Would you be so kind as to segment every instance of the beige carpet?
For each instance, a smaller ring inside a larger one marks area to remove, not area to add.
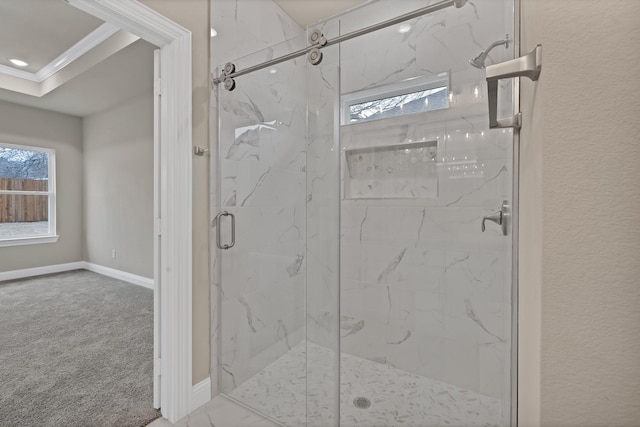
[[[0,283],[0,425],[4,427],[131,427],[146,425],[161,414],[152,407],[153,328],[153,291],[83,270]]]

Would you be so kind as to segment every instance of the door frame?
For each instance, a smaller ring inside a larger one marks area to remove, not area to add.
[[[154,139],[157,143],[154,155],[154,186],[157,190],[154,199],[155,213],[154,284],[154,363],[154,406],[160,406],[162,415],[172,423],[187,415],[191,409],[192,379],[192,129],[192,63],[191,32],[136,0],[65,0],[71,5],[87,13],[123,29],[159,47],[159,76],[159,102],[154,102],[154,116],[157,122],[154,128]]]

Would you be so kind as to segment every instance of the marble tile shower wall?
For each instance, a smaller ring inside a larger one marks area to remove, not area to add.
[[[511,302],[510,297],[511,243],[490,223],[486,233],[480,233],[481,216],[498,209],[502,201],[512,198],[512,131],[488,130],[484,72],[471,67],[468,62],[492,42],[504,38],[512,27],[512,12],[507,1],[470,2],[461,9],[450,8],[413,21],[408,32],[401,33],[393,27],[341,44],[341,93],[350,93],[420,76],[450,73],[449,109],[340,127],[343,154],[357,148],[386,147],[420,141],[436,141],[436,156],[370,156],[370,173],[364,168],[359,169],[361,176],[354,176],[343,157],[342,187],[348,186],[351,179],[370,180],[370,193],[342,194],[341,212],[340,305],[341,351],[488,395],[508,400]],[[321,294],[308,301],[308,339],[323,346],[334,347],[337,312],[329,307],[339,287],[309,274],[309,290]],[[397,181],[406,194],[417,181],[397,178],[403,162],[424,162],[429,182],[437,182],[437,197],[401,198],[375,197],[375,188],[384,186],[375,171],[385,169],[385,179]],[[424,6],[425,1],[377,1],[339,18],[342,33]],[[307,179],[314,183],[307,198],[314,200],[334,188],[334,158],[329,154],[330,143],[310,140],[309,153],[318,152]],[[308,245],[326,256],[314,260],[330,276],[332,250],[329,229],[308,235]],[[511,82],[501,85],[504,116],[510,109]],[[510,59],[513,50],[493,50],[487,63]],[[324,102],[332,105],[334,93],[326,90]],[[333,20],[318,25],[331,25]]]
[[[212,266],[212,327],[211,332],[213,393],[229,392],[300,343],[304,339],[306,254],[305,250],[306,230],[305,205],[306,191],[305,168],[305,113],[306,100],[303,61],[291,61],[278,67],[275,73],[268,70],[237,78],[238,88],[232,92],[214,88],[211,109],[212,122],[211,169],[213,173],[211,182],[212,218],[223,209],[236,215],[236,246],[230,251],[216,251]],[[271,0],[212,0],[212,25],[219,34],[212,40],[212,69],[228,61],[234,61],[239,69],[299,48],[304,44],[303,30]],[[216,231],[213,220],[211,240],[215,246]],[[218,115],[218,97],[222,108]],[[223,232],[227,233],[228,221]]]

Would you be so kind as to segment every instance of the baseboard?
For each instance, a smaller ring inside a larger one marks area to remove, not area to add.
[[[154,290],[154,283],[153,279],[118,270],[111,268],[87,262],[83,262],[83,268],[90,271],[106,276],[151,289]]]
[[[12,280],[43,275],[81,269],[85,269],[85,262],[79,261],[81,262],[74,262],[70,263],[53,265],[31,268],[10,271],[4,272],[0,272],[0,281]]]
[[[211,400],[211,381],[210,376],[204,380],[192,386],[191,409],[192,411],[205,404]]]
[[[0,272],[0,282],[4,281],[13,280],[31,277],[74,270],[83,269],[97,273],[102,275],[120,280],[154,290],[154,283],[153,279],[114,269],[83,261],[76,262],[38,267],[4,272]]]

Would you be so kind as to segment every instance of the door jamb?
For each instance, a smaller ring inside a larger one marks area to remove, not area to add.
[[[156,293],[161,286],[160,317],[160,351],[161,355],[160,402],[162,415],[170,421],[174,422],[187,415],[191,408],[192,376],[192,140],[192,65],[191,32],[136,0],[65,0],[70,4],[87,13],[121,28],[159,47],[160,51],[161,96],[160,109],[160,125],[153,133],[160,132],[159,156],[160,166],[159,201],[155,201],[160,209],[159,233],[161,234],[159,259],[153,261],[159,263],[160,282],[156,286]],[[154,383],[159,378],[154,376]]]

